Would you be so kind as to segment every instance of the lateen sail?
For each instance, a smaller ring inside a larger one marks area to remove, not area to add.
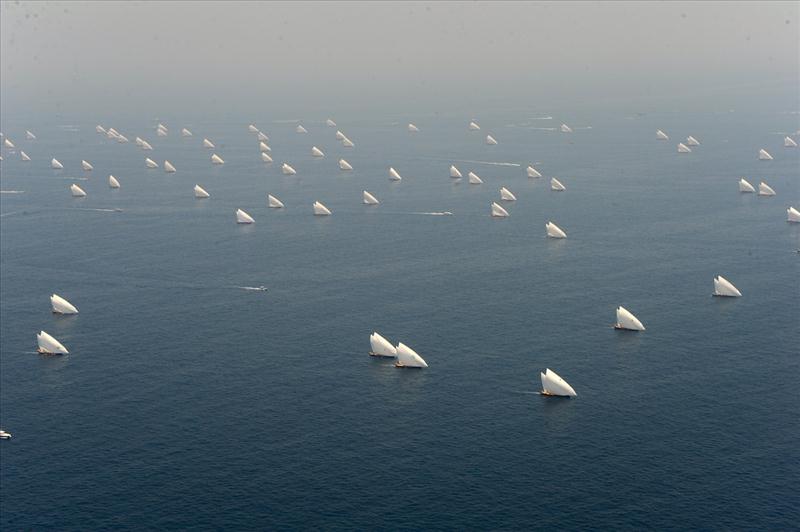
[[[331,211],[328,208],[318,201],[316,201],[313,206],[314,215],[319,216],[324,216],[331,215]]]
[[[495,138],[491,135],[487,135],[485,141],[486,144],[489,145],[497,145],[498,143]]]
[[[295,130],[296,130],[297,133],[307,133],[307,131],[302,125],[298,124]]]
[[[44,331],[40,331],[37,335],[38,352],[44,354],[69,354],[69,351],[56,339]]]
[[[668,140],[669,138],[666,133],[665,134],[661,129],[657,130],[656,135],[657,140]]]
[[[761,196],[772,196],[776,194],[774,190],[768,185],[764,182],[763,181],[759,183],[758,191],[758,195]]]
[[[23,162],[27,162],[31,161],[31,159],[24,151],[20,151],[20,155],[21,159]]]
[[[205,199],[210,197],[210,195],[207,191],[197,184],[194,187],[194,194],[195,198],[200,199]]]
[[[51,305],[53,313],[62,314],[79,314],[78,309],[68,301],[61,297],[56,294],[52,294],[50,298]]]
[[[789,222],[796,223],[800,223],[800,211],[791,206],[787,209],[787,221]]]
[[[175,173],[176,169],[170,162],[165,160],[164,165],[164,171],[167,173]]]
[[[538,178],[542,177],[542,174],[536,170],[536,169],[531,166],[528,166],[526,170],[528,178]]]
[[[387,340],[377,332],[373,332],[370,336],[370,342],[371,350],[369,354],[372,356],[393,358],[397,356],[397,349]]]
[[[565,187],[559,180],[555,178],[551,178],[551,190],[554,191],[565,191]]]
[[[184,137],[189,137],[193,136],[192,132],[186,128],[183,128],[181,131],[181,135]]]
[[[120,188],[120,184],[118,180],[112,175],[109,175],[108,182],[110,188],[116,189]]]
[[[212,154],[211,160],[212,164],[219,165],[220,165],[224,164],[224,160],[216,154]]]
[[[689,136],[686,140],[686,144],[690,146],[699,146],[700,142],[695,138],[693,136]]]
[[[480,130],[480,126],[474,121],[471,121],[468,126],[468,129],[473,131]]]
[[[419,129],[413,123],[409,123],[407,127],[408,131],[411,132],[419,132]]]
[[[629,311],[620,305],[616,310],[616,320],[615,329],[622,329],[638,331],[644,331],[645,328],[641,322]]]
[[[461,178],[462,176],[461,172],[453,165],[451,165],[449,170],[451,179],[452,178]]]
[[[689,147],[682,143],[679,143],[677,148],[677,152],[680,153],[691,153],[692,150]]]
[[[284,205],[279,199],[274,196],[270,194],[268,194],[268,207],[271,208],[282,208],[285,206]]]
[[[556,396],[575,397],[577,395],[573,388],[563,379],[553,371],[548,368],[545,373],[540,373],[541,382],[542,384],[542,395]]]
[[[468,183],[471,184],[482,184],[483,180],[476,174],[474,172],[470,171],[468,174]]]
[[[324,153],[318,148],[315,146],[313,147],[312,148],[311,153],[313,157],[324,157]]]
[[[209,139],[205,138],[203,140],[203,147],[206,148],[212,149],[216,147],[215,146]]]
[[[271,148],[264,142],[262,141],[260,142],[259,143],[259,151],[262,152],[271,152]]]
[[[424,359],[412,349],[401,342],[396,347],[397,358],[396,367],[415,368],[427,368],[428,366]]]
[[[349,171],[353,169],[353,167],[346,160],[342,159],[341,158],[338,162],[338,163],[340,170],[347,171]]]
[[[773,160],[773,158],[765,149],[761,149],[759,150],[758,159],[761,160]]]
[[[74,197],[84,197],[86,196],[86,192],[80,187],[76,184],[72,184],[70,187],[71,195]]]
[[[739,181],[739,191],[743,193],[751,193],[755,192],[755,190],[753,186],[747,181],[743,178],[742,177]]]
[[[377,205],[380,203],[376,197],[369,192],[365,190],[364,189],[362,196],[362,200],[364,204],[369,205]]]
[[[560,129],[561,132],[566,133],[571,133],[572,131],[572,129],[568,126],[565,124],[561,124]]]
[[[326,120],[326,125],[329,127],[336,127],[336,123],[331,119],[330,118]]]
[[[562,229],[552,222],[548,221],[546,224],[546,232],[547,236],[551,238],[562,239],[567,238],[566,234]]]
[[[510,216],[506,209],[494,201],[491,205],[491,216],[494,217],[504,218]]]
[[[500,190],[501,200],[506,201],[516,201],[516,198],[514,194],[506,188],[502,186]]]
[[[82,169],[85,171],[89,171],[93,170],[93,166],[88,162],[86,160],[82,160],[81,163]]]
[[[784,139],[784,147],[798,147],[798,146],[797,142],[792,139],[791,137],[787,136]]]
[[[254,224],[254,219],[250,215],[241,209],[237,209],[236,214],[236,219],[238,224]]]
[[[402,178],[398,172],[392,167],[390,167],[389,170],[389,179],[395,181],[400,181],[403,179]]]
[[[56,159],[54,157],[51,161],[51,168],[56,169],[62,169],[64,168],[63,165]]]
[[[149,168],[157,168],[158,166],[158,164],[156,162],[149,158],[146,158],[145,162],[148,169]]]
[[[714,296],[729,297],[741,297],[742,295],[740,291],[729,281],[720,275],[714,278]]]
[[[273,160],[271,156],[267,153],[265,152],[261,152],[261,160],[268,163],[273,162]]]
[[[287,163],[283,163],[281,169],[283,174],[286,175],[295,175],[296,173],[295,169]]]

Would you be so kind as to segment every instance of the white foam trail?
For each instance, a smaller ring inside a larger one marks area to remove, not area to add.
[[[63,130],[70,131],[80,131],[80,126],[76,125],[59,125],[58,128]]]
[[[236,288],[249,291],[268,291],[267,287],[263,286],[256,287],[248,286],[237,286]]]
[[[453,160],[456,162],[463,162],[475,164],[483,164],[487,165],[502,166],[519,167],[522,165],[518,163],[504,162],[481,161],[479,160]]]
[[[68,180],[75,181],[75,180],[82,181],[87,181],[90,179],[87,177],[79,177],[59,176],[53,176],[54,179]]]
[[[122,212],[122,209],[117,208],[113,209],[105,208],[71,208],[67,210],[80,210],[84,211],[101,212]]]
[[[25,192],[26,191],[20,190],[0,190],[0,194],[21,194]]]
[[[453,215],[453,213],[449,211],[443,211],[441,212],[413,212],[410,214],[420,215],[441,216],[449,216]]]
[[[551,116],[547,116],[545,117],[532,117],[529,119],[534,120],[551,120],[554,118]]]
[[[559,128],[552,127],[546,128],[548,127],[530,127],[529,129],[535,130],[550,131],[557,131],[558,129]]]
[[[592,126],[584,126],[582,127],[574,127],[571,129],[576,130],[584,130],[593,129]]]
[[[22,213],[24,211],[14,211],[12,212],[0,214],[0,218]]]
[[[286,119],[282,120],[272,120],[271,123],[279,124],[296,123],[300,122],[303,120],[301,119]]]

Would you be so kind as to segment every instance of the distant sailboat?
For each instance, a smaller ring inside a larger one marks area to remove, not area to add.
[[[257,127],[255,125],[251,124],[247,126],[249,127],[248,128],[249,132],[254,133],[258,133],[259,131]]]
[[[189,137],[193,136],[192,132],[186,128],[183,128],[181,131],[181,135],[184,137]]]
[[[65,168],[63,166],[57,159],[53,158],[51,161],[51,168],[54,169],[61,169]]]
[[[491,208],[491,217],[497,217],[502,218],[509,217],[509,214],[506,209],[497,203],[492,201]]]
[[[86,160],[82,160],[81,163],[82,169],[85,171],[91,171],[93,170],[93,166],[88,162]]]
[[[262,162],[270,163],[274,161],[273,160],[271,156],[267,153],[265,152],[261,152],[261,158]]]
[[[168,131],[168,128],[161,123],[158,123],[156,129],[158,130],[162,130],[166,132]]]
[[[175,173],[176,169],[169,161],[165,160],[164,165],[164,171],[167,173]]]
[[[657,140],[669,140],[669,139],[668,135],[661,130],[657,130],[656,135]]]
[[[144,140],[141,138],[137,136],[136,136],[134,140],[136,145],[141,147]]]
[[[261,142],[268,142],[269,140],[268,136],[262,132],[259,132],[257,136],[257,140]]]
[[[195,198],[200,199],[205,199],[210,198],[210,194],[207,191],[197,184],[194,187],[194,194]]]
[[[318,148],[314,145],[311,150],[311,155],[314,157],[324,157],[324,153]]]
[[[699,146],[700,142],[695,138],[693,136],[689,136],[686,140],[686,144],[689,146]]]
[[[751,193],[755,192],[755,190],[753,186],[747,181],[743,178],[742,177],[739,181],[739,191],[742,193]]]
[[[562,378],[556,373],[548,368],[544,373],[540,373],[542,388],[541,394],[548,396],[573,397],[577,396],[577,395],[573,388]]]
[[[295,131],[298,133],[307,133],[307,130],[301,125],[299,123],[295,129]]]
[[[219,165],[220,165],[224,164],[224,160],[216,154],[212,154],[211,159],[212,164]]]
[[[50,298],[52,312],[58,314],[78,314],[79,312],[77,308],[68,301],[61,297],[56,294],[52,294]]]
[[[313,203],[313,211],[315,216],[324,216],[331,215],[331,212],[328,208],[318,201]]]
[[[114,189],[118,189],[120,188],[120,184],[118,180],[112,175],[109,175],[108,182],[110,188]]]
[[[24,151],[20,151],[20,157],[23,162],[30,162],[31,160],[31,159]]]
[[[147,168],[158,168],[158,163],[149,158],[146,158],[145,163]]]
[[[365,190],[364,189],[362,196],[362,200],[363,204],[370,205],[377,205],[380,203],[376,197],[369,192]]]
[[[573,132],[571,128],[565,124],[561,124],[560,129],[561,132],[564,133],[571,133]]]
[[[12,149],[16,148],[15,147],[14,143],[13,142],[12,143],[10,139],[6,138],[5,140],[4,138],[4,144],[7,148]]]
[[[354,147],[354,143],[348,138],[346,136],[343,140],[342,138],[342,144],[344,147],[348,147],[350,148]]]
[[[168,133],[166,129],[158,128],[156,132],[157,132],[157,136],[162,137],[164,137],[168,135]]]
[[[758,191],[758,195],[761,196],[773,196],[776,194],[774,190],[768,185],[763,181],[759,183]]]
[[[346,160],[342,159],[341,158],[338,162],[338,163],[340,170],[347,171],[353,170],[353,168]]]
[[[32,131],[26,130],[26,139],[29,140],[36,140],[36,135],[31,132]]]
[[[78,198],[86,197],[86,192],[80,187],[76,184],[72,184],[70,187],[71,195],[74,197],[80,197]]]
[[[462,173],[453,165],[451,165],[449,170],[451,179],[452,178],[462,178]]]
[[[740,291],[729,281],[720,275],[714,278],[714,296],[725,297],[741,297],[742,295]]]
[[[787,210],[787,222],[798,223],[800,223],[800,211],[799,211],[793,207],[790,206]]]
[[[487,135],[485,139],[485,143],[488,145],[497,145],[498,143],[495,138],[491,135]]]
[[[149,150],[147,151],[153,150],[152,146],[146,141],[143,140],[141,146],[142,149],[145,150]]]
[[[472,131],[475,131],[480,130],[480,126],[474,121],[471,121],[468,126],[468,129]]]
[[[677,152],[680,153],[691,153],[692,151],[689,147],[682,143],[679,143],[677,148]]]
[[[106,131],[106,135],[108,139],[112,139],[112,140],[116,139],[119,135],[113,128],[111,128]]]
[[[792,139],[791,137],[787,136],[784,139],[784,147],[798,147],[798,146],[797,142]]]
[[[542,174],[536,170],[536,169],[531,166],[528,166],[526,170],[528,178],[538,178],[542,177]]]
[[[277,198],[274,196],[270,194],[268,194],[268,207],[271,208],[284,208],[284,204]]]
[[[95,129],[97,133],[106,133],[106,132],[105,128],[101,125],[96,125]]]
[[[759,150],[758,159],[761,160],[773,160],[773,158],[765,149],[761,149]]]
[[[216,147],[215,146],[209,139],[205,138],[204,137],[202,145],[203,145],[204,148],[212,149]]]
[[[331,119],[329,117],[326,121],[326,125],[329,127],[336,127],[336,123]]]
[[[120,143],[125,143],[129,142],[128,138],[121,134],[118,134],[116,137],[117,142]]]
[[[370,345],[371,349],[369,353],[370,356],[378,357],[393,358],[397,356],[397,349],[387,340],[377,332],[373,332],[370,336]]]
[[[483,184],[483,180],[475,173],[471,171],[468,174],[468,183],[472,185]]]
[[[262,141],[260,142],[259,143],[259,151],[262,152],[271,152],[271,148],[264,142]]]
[[[407,127],[408,131],[411,132],[419,132],[419,128],[412,123],[409,123]]]
[[[346,137],[341,131],[337,130],[335,134],[335,138],[338,140],[344,140]]]
[[[401,342],[396,346],[397,360],[394,367],[403,368],[427,368],[428,366],[424,359],[412,349]]]
[[[286,175],[295,175],[296,173],[295,169],[287,163],[283,163],[281,169],[283,174]]]
[[[237,224],[254,224],[254,219],[250,215],[241,209],[237,209],[236,216]]]
[[[69,354],[69,351],[56,339],[44,331],[40,331],[37,335],[38,352],[42,354]]]
[[[565,187],[559,180],[554,177],[555,178],[551,178],[550,185],[551,183],[551,190],[554,191],[566,191]]]
[[[516,198],[517,199],[513,193],[506,188],[505,187],[501,187],[500,192],[502,202],[503,201],[516,201]]]
[[[637,331],[644,331],[645,328],[641,322],[629,311],[620,305],[616,310],[616,322],[614,326],[615,329],[621,329]]]
[[[401,175],[392,167],[390,167],[389,170],[389,179],[393,181],[401,181],[402,179]]]
[[[546,224],[546,233],[548,237],[553,238],[559,239],[563,239],[568,238],[566,234],[562,229],[552,222],[548,221]]]

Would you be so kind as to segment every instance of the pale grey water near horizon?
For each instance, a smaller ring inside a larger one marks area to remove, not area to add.
[[[34,160],[27,164],[3,147],[0,207],[0,399],[3,425],[15,438],[0,443],[0,525],[5,529],[292,528],[483,529],[792,529],[800,519],[795,487],[800,471],[799,327],[800,224],[786,223],[786,208],[800,205],[800,150],[783,148],[783,137],[798,130],[798,115],[791,112],[564,112],[521,108],[469,114],[331,116],[357,146],[343,149],[321,116],[251,117],[269,137],[275,163],[260,163],[257,140],[240,116],[107,116],[96,120],[129,136],[130,144],[118,144],[94,132],[95,121],[5,117],[1,130]],[[372,330],[417,349],[431,367],[421,371],[399,370],[367,355]],[[539,372],[549,367],[565,378],[579,393],[573,400],[539,397]],[[640,334],[613,330],[614,309],[621,304],[636,314],[648,329]],[[47,358],[34,352],[40,328],[62,340],[71,354]],[[502,185],[517,195],[506,220],[488,217]],[[744,293],[737,299],[711,298],[713,276],[722,274]],[[76,304],[79,316],[51,315],[47,297],[55,292]],[[770,183],[776,197],[738,193],[738,178]],[[479,187],[448,178],[450,163],[484,178]],[[173,162],[178,173],[144,169],[144,157]],[[677,155],[676,144],[690,134],[702,142],[691,154]],[[564,241],[544,237],[548,219],[568,232]],[[313,217],[310,205],[317,199],[333,210],[332,217]],[[382,202],[377,208],[361,205],[361,190],[370,190]],[[234,223],[237,207],[256,218],[252,227]],[[86,199],[71,198],[68,188],[75,181],[88,192]],[[268,192],[285,202],[283,211],[265,207]],[[534,162],[545,178],[527,179],[524,167]],[[200,202],[191,192],[197,182],[213,196]],[[145,153],[132,143],[137,134],[155,146]],[[567,186],[562,194],[548,190],[553,175]],[[280,175],[282,160],[297,168],[297,177]],[[404,175],[402,183],[388,182],[389,165]],[[769,149],[775,161],[757,161],[758,148]],[[337,170],[340,156],[355,166],[352,173]],[[290,118],[301,119],[309,134],[297,134]],[[159,119],[171,129],[167,137],[155,136]],[[563,121],[574,128],[572,135],[553,132]],[[671,135],[667,143],[654,140],[657,127]],[[108,189],[108,173],[119,178],[121,189]],[[62,172],[49,169],[52,156],[64,163]],[[310,156],[312,144],[326,152],[322,160]],[[225,165],[211,166],[211,152],[224,157]],[[466,130],[473,117],[482,125],[480,133]],[[81,158],[95,165],[91,173],[80,171]],[[482,139],[490,132],[500,144],[488,147]],[[201,148],[203,136],[217,144],[213,151]],[[411,120],[422,130],[412,135],[404,127]],[[264,284],[266,292],[242,290]],[[39,138],[26,142],[26,128]]]

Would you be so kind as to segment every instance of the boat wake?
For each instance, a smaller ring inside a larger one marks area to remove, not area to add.
[[[239,286],[235,287],[235,288],[248,291],[257,291],[264,292],[268,290],[268,288],[262,285],[257,287],[253,286]]]
[[[448,211],[443,211],[441,212],[412,212],[411,214],[419,215],[440,216],[452,216],[453,214],[452,212]]]
[[[520,167],[522,165],[518,163],[506,162],[483,161],[479,160],[455,160],[455,162],[462,162],[476,164],[480,164],[498,166]]]
[[[75,207],[73,208],[68,209],[71,210],[76,210],[96,212],[123,212],[122,209],[118,208],[111,209],[109,208],[83,208]]]
[[[25,192],[26,191],[20,190],[0,190],[0,194],[21,194]]]

